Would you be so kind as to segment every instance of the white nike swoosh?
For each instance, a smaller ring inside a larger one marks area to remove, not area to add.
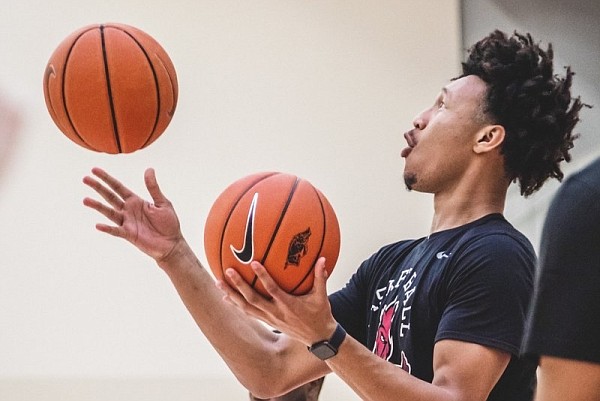
[[[248,264],[253,261],[254,255],[254,246],[253,235],[254,219],[256,207],[258,199],[258,193],[255,193],[252,200],[249,210],[246,224],[245,235],[242,249],[237,249],[230,243],[230,248],[237,260],[243,264]]]
[[[436,253],[436,255],[437,259],[448,258],[451,254],[452,253],[448,254],[447,254],[443,251]]]

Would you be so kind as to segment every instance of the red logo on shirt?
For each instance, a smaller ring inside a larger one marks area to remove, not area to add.
[[[381,312],[380,317],[375,344],[372,352],[385,360],[389,361],[393,352],[393,344],[392,323],[398,309],[399,301],[396,301],[384,307]],[[400,364],[398,366],[410,374],[411,372],[411,366],[406,356],[404,351],[401,351],[400,356]]]
[[[386,360],[389,360],[393,351],[393,338],[391,330],[392,322],[400,302],[397,301],[384,307],[381,312],[380,316],[380,320],[377,332],[373,353]]]

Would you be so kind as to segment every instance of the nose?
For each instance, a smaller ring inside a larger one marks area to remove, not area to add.
[[[427,122],[425,114],[426,112],[424,111],[420,113],[414,118],[412,123],[414,127],[420,130],[422,130],[427,126]]]

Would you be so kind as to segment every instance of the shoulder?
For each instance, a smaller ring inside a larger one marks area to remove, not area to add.
[[[535,251],[530,241],[519,231],[506,220],[502,215],[497,214],[488,216],[468,230],[463,237],[461,252],[463,254],[471,254],[476,253],[496,257],[502,259],[516,255],[520,255],[535,260]]]
[[[579,171],[575,173],[567,178],[558,193],[567,192],[573,190],[584,191],[594,195],[600,194],[600,158],[599,158]]]
[[[600,159],[599,159],[582,170],[568,177],[558,190],[549,207],[546,225],[554,225],[560,231],[567,228],[572,227],[575,222],[585,225],[595,219],[600,219],[600,202],[597,201],[600,196]]]
[[[566,255],[572,254],[576,251],[584,252],[592,252],[598,249],[598,234],[600,230],[600,187],[600,159],[582,170],[572,175],[562,184],[550,205],[543,227],[541,249],[542,257],[550,255],[555,258],[555,253],[560,252]]]
[[[456,279],[475,278],[491,283],[512,285],[516,281],[523,283],[527,288],[531,285],[537,259],[534,248],[528,239],[500,215],[498,215],[481,224],[476,225],[465,233],[453,256],[449,270],[453,273]]]

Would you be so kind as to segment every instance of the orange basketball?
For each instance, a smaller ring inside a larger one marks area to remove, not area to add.
[[[247,176],[231,184],[215,201],[206,220],[204,239],[206,255],[211,270],[218,279],[222,279],[226,268],[235,268],[245,280],[263,295],[267,296],[266,291],[250,267],[250,262],[254,260],[261,262],[273,278],[286,292],[297,295],[304,294],[312,288],[314,280],[314,266],[320,256],[326,256],[326,270],[331,273],[338,258],[340,246],[340,232],[337,217],[331,205],[322,193],[306,180],[289,174],[273,172],[266,172]]]
[[[122,24],[111,23],[86,26],[74,32],[61,42],[48,61],[43,82],[46,106],[56,125],[73,142],[90,150],[114,154],[119,153],[129,153],[148,146],[162,134],[172,119],[177,104],[178,88],[176,72],[171,60],[163,48],[150,36],[137,28]]]

